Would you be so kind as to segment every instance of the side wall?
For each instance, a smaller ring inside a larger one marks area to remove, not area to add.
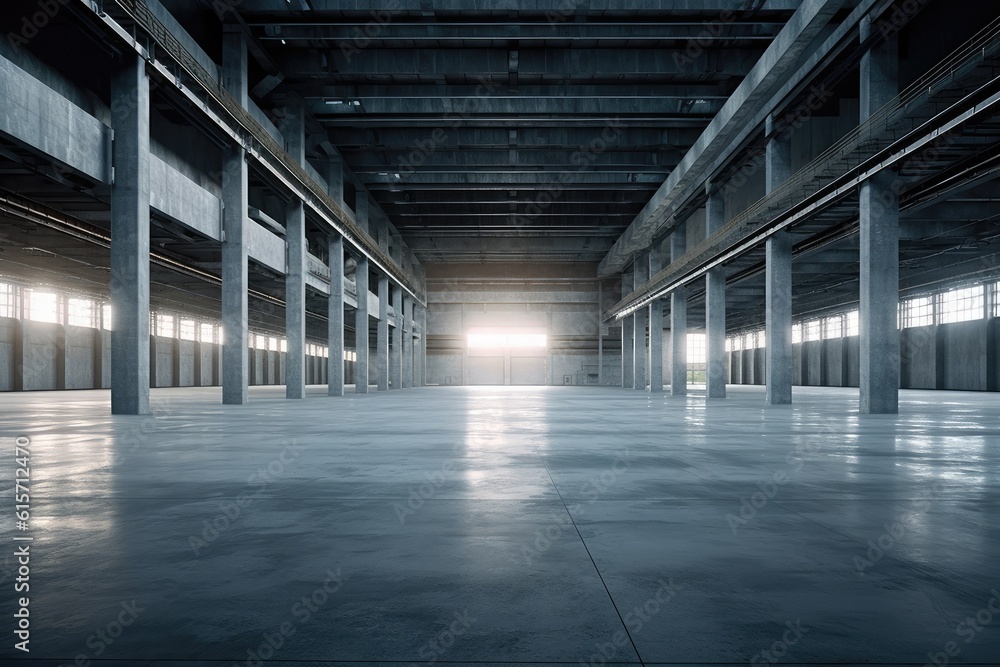
[[[940,389],[986,391],[1000,391],[1000,318],[907,328],[900,331],[901,351],[900,387],[906,389]],[[859,340],[857,336],[799,343],[793,346],[793,384],[805,386],[859,386]],[[764,348],[730,352],[730,382],[734,384],[765,384]]]

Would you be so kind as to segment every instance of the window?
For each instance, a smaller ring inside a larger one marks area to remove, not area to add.
[[[178,326],[179,339],[184,340],[192,341],[196,340],[196,324],[194,320],[188,319],[180,319]]]
[[[801,323],[793,324],[792,331],[792,343],[794,344],[802,342],[803,328]]]
[[[28,319],[39,322],[57,323],[60,321],[59,312],[59,298],[55,293],[39,292],[31,289],[28,293]]]
[[[827,317],[822,320],[822,338],[827,339],[839,338],[843,337],[843,315],[836,315],[834,316]]]
[[[268,337],[268,345],[267,349],[270,351],[278,351],[278,341],[276,337]]]
[[[815,341],[820,340],[821,335],[820,326],[820,320],[811,320],[803,323],[803,341]]]
[[[993,307],[992,317],[1000,317],[1000,282],[996,282],[991,287],[993,291],[992,293],[993,299],[992,301]]]
[[[107,303],[102,304],[102,325],[105,330],[111,330],[112,326],[112,309],[111,304]]]
[[[267,350],[267,340],[265,336],[259,334],[255,334],[255,335],[251,337],[253,348],[260,350]]]
[[[6,283],[0,283],[0,317],[12,318],[16,316],[16,294],[14,286]]]
[[[280,344],[280,351],[284,353],[287,353],[287,339],[281,339]]]
[[[725,341],[725,352],[729,352],[733,351],[733,339],[728,337],[727,337]]]
[[[344,350],[344,361],[355,362],[356,360],[356,352],[348,350]]]
[[[67,300],[68,324],[73,326],[88,327],[93,328],[97,326],[97,314],[96,305],[92,300],[75,298],[71,298]]]
[[[691,364],[705,364],[707,356],[706,343],[706,334],[687,334],[687,338],[686,342],[687,348],[687,362]]]
[[[859,336],[859,310],[852,310],[845,314],[845,336]]]
[[[901,308],[901,325],[903,328],[910,327],[925,326],[934,324],[934,297],[928,296],[908,299],[902,301]]]
[[[155,313],[155,335],[168,338],[172,338],[175,337],[175,320],[174,316],[160,313]]]
[[[755,335],[755,346],[758,348],[766,348],[766,330],[758,330]]]
[[[216,326],[210,323],[201,323],[198,327],[198,339],[203,343],[218,343],[217,334],[218,330]]]
[[[950,323],[981,319],[984,314],[984,285],[978,285],[973,287],[950,290],[937,295],[938,299],[938,323]]]

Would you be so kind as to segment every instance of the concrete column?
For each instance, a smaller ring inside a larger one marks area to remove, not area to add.
[[[370,233],[369,229],[370,217],[369,213],[370,209],[367,190],[362,189],[357,192],[356,199],[355,219],[358,226],[364,231]]]
[[[403,306],[404,316],[402,358],[402,388],[411,388],[414,384],[414,371],[413,302],[411,296],[403,295]]]
[[[304,398],[306,381],[305,372],[306,316],[305,302],[306,296],[307,247],[305,235],[305,210],[303,201],[294,196],[286,211],[286,266],[285,283],[287,348],[285,374],[286,398],[295,399]],[[301,165],[305,166],[305,135],[304,112],[302,108],[289,109],[287,129],[287,148],[290,155]]]
[[[622,328],[622,388],[630,388],[634,387],[634,321],[633,316],[629,315],[620,320]],[[632,290],[632,281],[629,274],[622,273],[622,298],[628,296]]]
[[[765,365],[766,403],[770,405],[790,404],[792,400],[792,307],[791,292],[792,270],[792,238],[786,231],[779,231],[766,240],[766,336]],[[767,194],[773,191],[790,177],[790,143],[788,133],[775,131],[773,115],[769,115],[766,122],[766,132],[767,136],[765,170],[765,186]]]
[[[603,373],[603,316],[604,312],[603,307],[603,281],[599,280],[598,283],[597,334],[598,354],[598,384],[603,385],[604,374]]]
[[[646,339],[646,329],[648,318],[648,309],[638,309],[633,316],[633,389],[645,391],[647,380],[648,349]],[[638,289],[647,281],[649,271],[647,255],[640,255],[635,258],[633,270],[633,283],[634,289]]]
[[[222,196],[224,207],[223,222],[224,240],[222,246],[222,301],[223,357],[222,370],[223,404],[244,404],[248,398],[247,388],[249,380],[248,351],[249,346],[248,327],[248,228],[246,224],[248,209],[248,170],[244,148],[240,145],[230,145],[223,151]],[[223,41],[223,79],[225,87],[244,105],[248,104],[247,83],[247,51],[244,34],[236,28],[227,26]]]
[[[376,366],[378,391],[387,391],[389,387],[389,324],[388,320],[389,290],[388,276],[379,276],[378,282],[379,316],[377,327],[377,334],[376,345],[377,357]]]
[[[706,398],[725,398],[728,372],[727,366],[728,356],[725,349],[726,329],[726,296],[725,269],[721,267],[710,269],[706,276],[706,327],[707,377]],[[724,198],[721,190],[709,191],[706,206],[706,238],[721,229],[725,221]]]
[[[355,281],[357,289],[357,308],[355,312],[355,320],[356,358],[354,378],[357,393],[368,393],[369,330],[368,293],[368,284],[369,260],[365,257],[358,257],[355,275]]]
[[[329,349],[328,368],[328,395],[333,396],[344,396],[345,372],[344,354],[345,348],[344,337],[344,263],[343,238],[338,234],[332,234],[328,241],[328,266],[330,273],[330,290],[328,298],[328,345]]]
[[[671,292],[670,310],[671,364],[671,396],[685,396],[687,384],[687,313],[686,288],[681,287]],[[670,237],[671,262],[677,261],[686,251],[686,223],[682,223],[673,232]]]
[[[150,381],[149,351],[150,347],[149,274],[150,233],[149,226],[150,181],[149,152],[149,113],[150,91],[144,61],[134,55],[126,57],[127,63],[114,72],[111,83],[113,99],[130,101],[117,107],[121,110],[114,115],[115,140],[113,150],[115,177],[111,193],[111,258],[110,293],[114,316],[111,351],[111,408],[113,414],[148,414]]]
[[[860,413],[893,414],[898,412],[898,395],[900,368],[899,334],[897,327],[899,276],[899,210],[898,193],[895,187],[896,175],[890,170],[885,170],[862,183],[860,189],[860,305],[859,309],[860,341]],[[860,118],[863,123],[898,93],[898,48],[894,38],[863,55],[860,66],[861,84]],[[861,24],[861,39],[867,38],[874,28],[867,16]]]
[[[425,306],[417,305],[418,309],[420,336],[416,353],[417,363],[415,372],[418,378],[415,382],[415,386],[425,386],[426,382],[426,365],[427,343],[427,310]]]
[[[397,286],[392,290],[392,303],[395,316],[394,325],[391,331],[391,342],[389,363],[390,369],[389,378],[390,386],[393,390],[402,388],[402,343],[404,335],[403,327],[404,323],[402,297],[402,289]]]
[[[342,159],[338,156],[334,156],[329,158],[326,171],[327,191],[330,197],[343,208],[343,164]]]
[[[663,392],[663,300],[657,299],[650,303],[648,309],[649,335],[647,364],[649,383],[649,392],[654,393]],[[663,260],[661,244],[655,243],[648,254],[648,274],[651,278],[663,268]]]

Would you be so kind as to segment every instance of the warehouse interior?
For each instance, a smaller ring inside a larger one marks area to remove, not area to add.
[[[27,665],[535,665],[1000,664],[1000,621],[1000,448],[1000,212],[1000,8],[974,0],[9,0],[0,11],[0,427],[8,479],[0,576],[7,591],[4,661]]]

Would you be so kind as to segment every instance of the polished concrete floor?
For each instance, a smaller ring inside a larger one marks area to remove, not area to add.
[[[610,388],[427,388],[331,399],[317,386],[304,401],[286,401],[281,387],[260,387],[246,406],[221,406],[219,389],[154,390],[152,418],[110,417],[106,391],[0,395],[4,485],[1,664],[213,665],[461,664],[934,664],[1000,664],[1000,397],[994,394],[902,391],[900,416],[858,416],[856,390],[796,388],[794,406],[764,408],[761,388],[730,387],[730,399],[707,402],[697,390],[685,399]],[[30,535],[30,655],[13,650],[14,536]],[[30,437],[32,515],[27,533],[13,527],[14,436]]]

